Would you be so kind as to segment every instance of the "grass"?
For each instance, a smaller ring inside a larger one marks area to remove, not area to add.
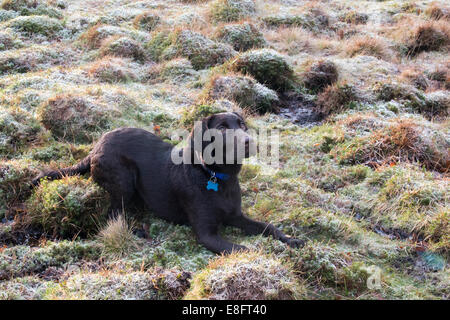
[[[156,5],[143,1],[95,2],[95,9],[84,1],[48,1],[4,0],[0,7],[0,186],[0,299],[440,299],[449,300],[449,126],[448,5],[442,1],[425,0],[420,2],[331,0],[326,2],[227,0],[187,0]],[[287,234],[306,241],[305,247],[296,250],[270,237],[247,236],[239,229],[228,227],[219,230],[225,238],[250,248],[249,252],[218,257],[199,244],[191,228],[156,219],[150,211],[137,208],[108,221],[106,214],[108,195],[86,175],[45,182],[31,190],[28,183],[43,170],[71,166],[86,157],[101,134],[119,127],[136,127],[150,130],[169,143],[176,128],[192,129],[194,121],[220,111],[243,111],[252,130],[279,130],[279,168],[253,157],[246,161],[239,176],[242,192],[242,211],[254,219],[272,223]],[[288,111],[322,113],[321,122],[294,123],[284,115]]]

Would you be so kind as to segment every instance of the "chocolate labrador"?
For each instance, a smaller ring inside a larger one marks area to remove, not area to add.
[[[234,244],[220,237],[218,231],[220,225],[228,225],[243,229],[246,234],[253,235],[261,234],[275,238],[293,247],[299,247],[304,243],[300,240],[288,237],[271,224],[255,221],[245,216],[241,209],[241,192],[238,179],[238,175],[242,165],[242,159],[250,156],[253,143],[252,138],[248,135],[245,121],[239,113],[229,112],[212,115],[204,119],[195,126],[189,137],[187,146],[181,149],[172,146],[146,130],[134,128],[120,128],[103,135],[86,158],[76,165],[56,171],[45,172],[32,181],[33,185],[37,185],[41,178],[58,179],[63,176],[90,173],[96,183],[103,187],[110,195],[111,200],[110,215],[116,214],[133,201],[137,195],[156,216],[178,224],[190,224],[199,242],[214,253],[229,253],[233,251],[246,249],[244,246]],[[224,142],[222,147],[210,148],[212,143],[216,143],[218,139],[224,141],[231,141],[233,145]],[[240,144],[244,146],[240,158],[237,148]],[[208,145],[212,159],[206,161]],[[213,132],[209,140],[204,138],[208,131]],[[201,132],[198,138],[193,132]],[[184,160],[178,164],[175,158]],[[234,135],[228,140],[230,134]]]

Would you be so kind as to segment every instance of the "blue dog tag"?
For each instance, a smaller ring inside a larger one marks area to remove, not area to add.
[[[218,183],[211,180],[209,180],[206,187],[207,190],[214,190],[216,193],[218,190]]]

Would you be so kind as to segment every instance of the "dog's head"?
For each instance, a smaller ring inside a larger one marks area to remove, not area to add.
[[[226,165],[241,164],[243,159],[256,154],[256,145],[253,138],[249,135],[247,126],[243,117],[239,114],[235,112],[227,112],[212,115],[204,119],[194,127],[191,137],[191,147],[193,147],[197,155],[200,155],[204,162],[209,165],[215,164],[220,165]]]

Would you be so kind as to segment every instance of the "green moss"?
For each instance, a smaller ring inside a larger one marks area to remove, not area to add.
[[[433,130],[425,124],[416,122],[406,119],[399,119],[385,128],[375,130],[371,134],[354,138],[334,147],[331,151],[331,155],[337,159],[340,164],[353,164],[364,163],[373,165],[377,164],[394,164],[398,162],[419,162],[429,169],[445,172],[448,168],[449,164],[448,162],[449,156],[447,152],[450,142],[441,131]]]
[[[276,91],[284,91],[290,89],[294,86],[294,73],[292,68],[284,56],[273,50],[267,49],[262,49],[258,50],[254,50],[246,52],[238,56],[233,62],[231,66],[234,70],[253,76],[257,81]]]
[[[364,13],[360,13],[355,11],[349,11],[349,12],[342,15],[339,18],[340,21],[352,24],[366,24],[369,18],[369,16],[368,15]]]
[[[190,81],[197,80],[199,76],[198,72],[194,69],[190,61],[183,58],[171,60],[163,64],[160,74],[161,78],[165,80],[169,80],[172,82],[177,83],[186,81]]]
[[[164,51],[168,49],[171,45],[173,40],[172,39],[169,32],[165,31],[161,31],[153,35],[150,41],[145,45],[145,49],[150,58],[154,61],[158,62],[162,60],[162,58]]]
[[[11,109],[2,109],[0,111],[0,155],[11,157],[15,154],[19,154],[25,146],[32,144],[34,142],[39,142],[42,133],[42,129],[38,122],[29,114],[23,111]]]
[[[148,300],[171,299],[179,299],[184,293],[189,283],[183,273],[175,270],[154,270],[150,272],[106,273],[82,273],[71,276],[68,280],[48,288],[43,296],[44,299],[52,299],[101,300]]]
[[[64,26],[60,21],[56,19],[43,16],[20,16],[9,21],[8,23],[10,27],[17,31],[22,32],[29,35],[38,34],[43,35],[48,37],[52,37],[56,36],[59,31],[63,30]]]
[[[105,106],[97,104],[83,97],[69,94],[65,94],[51,98],[40,106],[38,110],[38,116],[42,124],[51,131],[54,136],[64,138],[72,141],[84,143],[91,142],[92,138],[98,136],[100,131],[107,129],[111,124],[111,110]]]
[[[214,22],[228,22],[237,21],[244,18],[248,17],[256,12],[255,4],[253,0],[214,0],[210,5],[210,14]]]
[[[237,53],[229,46],[225,44],[213,41],[207,38],[201,34],[190,30],[180,30],[171,33],[165,32],[160,32],[153,36],[151,41],[147,43],[145,47],[149,55],[153,60],[158,61],[172,59],[178,56],[188,58],[196,70],[208,68],[223,63]]]
[[[47,268],[52,267],[62,268],[74,263],[82,261],[90,261],[97,260],[100,256],[101,252],[101,248],[93,242],[65,241],[59,242],[48,242],[45,246],[37,248],[32,248],[28,246],[16,246],[3,250],[0,254],[0,280],[8,279],[32,274],[38,274],[44,272]]]
[[[127,64],[127,61],[116,57],[107,56],[100,60],[96,62],[90,67],[88,71],[90,75],[98,79],[103,82],[109,83],[128,82],[132,81],[137,80],[137,75],[133,71]]]
[[[100,54],[104,56],[109,55],[127,58],[131,58],[137,61],[143,62],[145,59],[145,52],[141,45],[136,41],[127,37],[123,37],[117,36],[119,37],[112,37],[104,42],[100,49]]]
[[[135,17],[134,21],[133,19],[133,24],[136,28],[141,29],[147,31],[151,31],[160,23],[161,19],[158,15],[155,14],[150,12],[146,12]]]
[[[188,128],[191,128],[194,124],[195,121],[200,121],[204,118],[213,114],[224,112],[226,110],[210,105],[196,105],[191,108],[185,110],[180,121],[180,123],[184,126]]]
[[[301,15],[269,15],[262,18],[263,22],[269,27],[278,27],[282,26],[295,27],[301,27],[312,30],[316,29],[316,21],[309,16]]]
[[[301,299],[305,292],[305,287],[297,280],[292,271],[288,266],[284,265],[274,257],[267,256],[257,252],[251,252],[247,253],[239,253],[233,254],[219,258],[210,262],[207,268],[194,277],[191,288],[184,299],[223,299],[227,300],[266,299],[274,300],[295,299]]]
[[[208,87],[207,99],[210,100],[227,99],[236,102],[241,108],[245,109],[247,108],[253,112],[257,112],[262,114],[276,110],[279,104],[279,100],[276,92],[260,84],[250,77],[246,76],[221,76],[217,77],[213,77]]]
[[[3,216],[12,206],[21,204],[31,194],[30,183],[31,181],[39,172],[37,163],[27,160],[12,160],[8,161],[0,161],[0,216]]]
[[[245,22],[247,23],[242,23],[225,25],[216,33],[216,37],[219,41],[227,43],[233,46],[234,49],[238,51],[246,51],[253,48],[258,48],[263,47],[267,44],[261,32],[252,24]]]
[[[99,225],[103,223],[105,219],[108,199],[104,191],[91,180],[87,180],[79,177],[68,177],[60,180],[50,181],[44,181],[35,190],[32,196],[27,202],[30,220],[32,224],[41,227],[52,236],[71,237],[79,234],[83,236],[97,231]]]

